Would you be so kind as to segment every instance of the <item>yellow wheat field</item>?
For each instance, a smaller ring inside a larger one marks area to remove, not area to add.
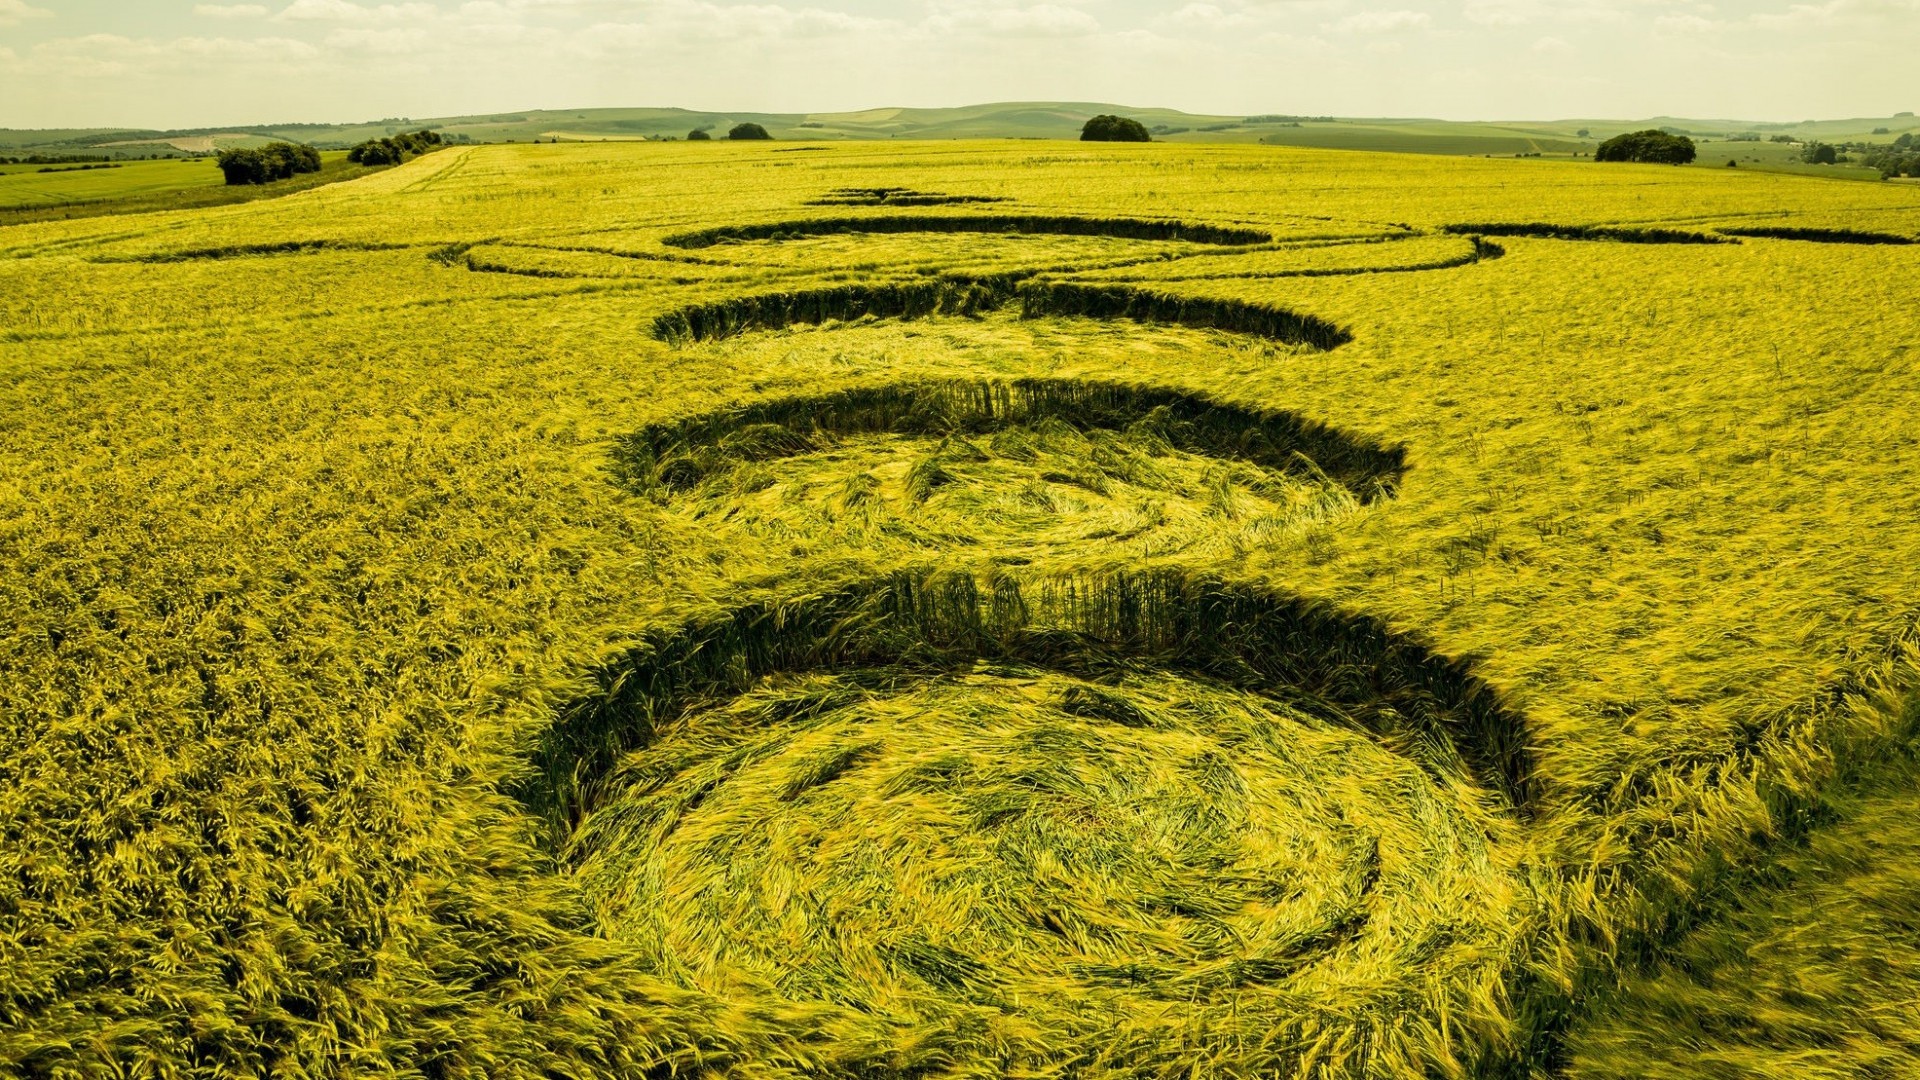
[[[34,1076],[1378,1077],[1602,1075],[1639,1055],[1677,930],[1712,917],[1825,818],[1863,763],[1897,759],[1920,612],[1919,357],[1920,190],[1739,172],[1226,147],[948,143],[876,146],[589,145],[456,147],[365,179],[242,207],[0,228],[0,829],[0,1073]],[[1786,1051],[1755,1057],[1727,1075],[1792,1075]]]

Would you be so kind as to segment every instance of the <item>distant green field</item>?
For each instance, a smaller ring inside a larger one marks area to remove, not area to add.
[[[79,170],[73,166],[0,166],[0,209],[14,209],[149,196],[223,185],[223,176],[211,160],[175,159],[125,163],[110,169]],[[63,171],[43,172],[46,167]]]
[[[1743,167],[1877,180],[1869,169],[1801,166],[1797,146],[1764,141],[1774,135],[1830,142],[1889,141],[1904,131],[1920,131],[1920,120],[1911,115],[1795,122],[1791,123],[1661,116],[1636,120],[1462,121],[1410,118],[1350,118],[1193,114],[1176,110],[1087,102],[1003,102],[946,108],[879,108],[845,112],[797,113],[721,112],[666,108],[615,108],[523,111],[436,118],[391,118],[362,123],[208,127],[161,132],[114,129],[0,132],[0,151],[138,156],[254,144],[281,139],[337,148],[423,126],[472,142],[579,142],[683,139],[696,128],[720,137],[736,123],[758,122],[781,141],[980,139],[1075,139],[1089,116],[1113,112],[1140,120],[1163,142],[1218,142],[1485,157],[1586,155],[1611,135],[1655,126],[1686,133],[1701,144],[1700,167],[1725,168],[1728,156],[1739,157]],[[1757,134],[1762,141],[1723,148],[1726,138],[1741,133]]]
[[[0,227],[34,222],[215,207],[277,197],[382,171],[349,163],[344,152],[323,152],[321,172],[265,185],[229,187],[213,161],[180,159],[124,163],[118,168],[83,170],[52,166],[71,171],[41,172],[42,165],[0,166]]]

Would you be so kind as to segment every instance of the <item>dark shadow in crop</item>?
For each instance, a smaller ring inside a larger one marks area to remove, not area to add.
[[[724,243],[858,233],[894,234],[909,233],[1018,233],[1044,235],[1100,236],[1139,240],[1181,242],[1235,246],[1269,243],[1274,238],[1267,232],[1250,228],[1201,224],[1161,219],[1103,218],[1034,214],[982,214],[958,216],[925,215],[811,219],[716,227],[664,237],[662,243],[676,248],[697,249]]]
[[[1466,223],[1442,225],[1442,231],[1451,234],[1477,236],[1512,236],[1584,241],[1607,241],[1648,244],[1721,244],[1738,243],[1735,239],[1714,234],[1662,228],[1571,225],[1544,223]]]
[[[926,192],[904,187],[850,187],[836,189],[819,198],[808,200],[807,205],[855,207],[860,206],[921,206],[996,203],[1010,201],[1007,197]]]
[[[1920,241],[1905,235],[1859,230],[1818,228],[1753,226],[1719,227],[1718,232],[1733,236],[1801,241],[1822,243],[1862,245],[1909,245]]]
[[[1031,580],[922,569],[828,588],[795,598],[754,602],[722,616],[649,636],[595,673],[596,690],[562,708],[532,754],[533,773],[514,792],[535,815],[550,823],[557,848],[602,794],[602,782],[624,754],[648,745],[658,731],[689,710],[738,696],[770,676],[818,671],[865,674],[880,687],[970,669],[977,660],[1014,663],[1101,681],[1144,669],[1167,671],[1277,698],[1368,734],[1438,777],[1466,776],[1518,814],[1529,815],[1532,763],[1524,722],[1463,664],[1438,655],[1375,619],[1224,579],[1175,571],[1093,573]]]
[[[817,289],[749,295],[685,307],[659,316],[652,327],[655,338],[674,343],[719,339],[745,332],[865,318],[912,318],[939,315],[978,315],[1019,300],[1024,318],[1067,316],[1161,324],[1222,331],[1329,350],[1352,341],[1351,333],[1319,317],[1241,300],[1173,295],[1129,285],[1024,280],[1018,275],[989,278],[948,277],[892,283],[840,285]]]
[[[649,426],[616,440],[616,473],[623,485],[646,496],[682,492],[738,465],[822,452],[843,438],[862,435],[969,436],[1059,421],[1080,430],[1138,431],[1178,451],[1246,462],[1304,480],[1336,483],[1364,504],[1393,492],[1405,470],[1404,448],[1383,446],[1290,412],[1250,409],[1178,390],[1081,379],[1028,378],[1010,381],[959,379],[902,383],[762,401],[732,409]]]
[[[369,252],[403,250],[419,246],[414,244],[321,240],[295,240],[191,249],[122,256],[101,256],[90,260],[99,263],[148,263],[153,264],[192,261],[214,261],[249,257],[308,254],[339,251],[350,252]]]

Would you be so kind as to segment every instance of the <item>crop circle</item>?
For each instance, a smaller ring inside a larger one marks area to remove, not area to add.
[[[882,1024],[887,1057],[936,1044],[1001,1067],[1156,1069],[1223,1053],[1253,1027],[1280,1040],[1255,1059],[1284,1069],[1312,1027],[1372,1041],[1413,1017],[1434,1023],[1502,985],[1516,944],[1517,844],[1531,776],[1520,722],[1466,671],[1373,622],[1239,584],[1172,571],[1013,576],[923,569],[760,604],[649,641],[603,673],[605,692],[576,703],[549,736],[535,797],[608,936],[625,942],[661,976],[728,999],[831,1010]],[[1332,1020],[1314,1003],[1335,998],[1365,1007]]]
[[[652,425],[617,441],[618,481],[766,569],[731,611],[649,636],[599,671],[599,690],[562,709],[522,790],[607,938],[622,943],[644,971],[715,1000],[856,1038],[853,1071],[892,1074],[1187,1075],[1198,1069],[1300,1075],[1328,1062],[1428,1061],[1435,1046],[1497,1055],[1529,910],[1519,836],[1531,811],[1532,766],[1523,723],[1466,669],[1371,619],[1201,571],[1242,510],[1278,529],[1327,526],[1398,488],[1403,452],[1289,413],[1248,408],[1168,389],[1087,379],[952,379],[893,382],[756,402]],[[1315,316],[1245,301],[1201,302],[1128,285],[955,277],[727,297],[665,313],[654,336],[677,343],[870,317],[979,314],[1018,301],[1024,318],[1067,316],[1185,325],[1334,350],[1350,336]],[[678,237],[691,247],[761,238],[737,228]],[[861,557],[815,560],[834,546]],[[1213,244],[1255,243],[1221,230]]]

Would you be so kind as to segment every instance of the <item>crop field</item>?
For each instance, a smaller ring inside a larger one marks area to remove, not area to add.
[[[216,187],[225,183],[222,175],[210,161],[173,159],[119,163],[113,168],[80,169],[73,166],[0,166],[0,209],[6,210],[169,193],[196,187]]]
[[[376,169],[349,163],[342,152],[325,152],[321,171],[265,185],[226,186],[223,174],[210,159],[171,159],[112,163],[111,167],[39,166],[24,165],[0,166],[0,227],[33,222],[186,210],[233,204],[274,197],[372,174]]]
[[[1740,171],[1168,144],[608,144],[458,146],[361,179],[242,205],[0,227],[0,1075],[419,1077],[1885,1077],[1920,1069],[1912,739],[1920,722],[1920,308],[1920,189]]]

